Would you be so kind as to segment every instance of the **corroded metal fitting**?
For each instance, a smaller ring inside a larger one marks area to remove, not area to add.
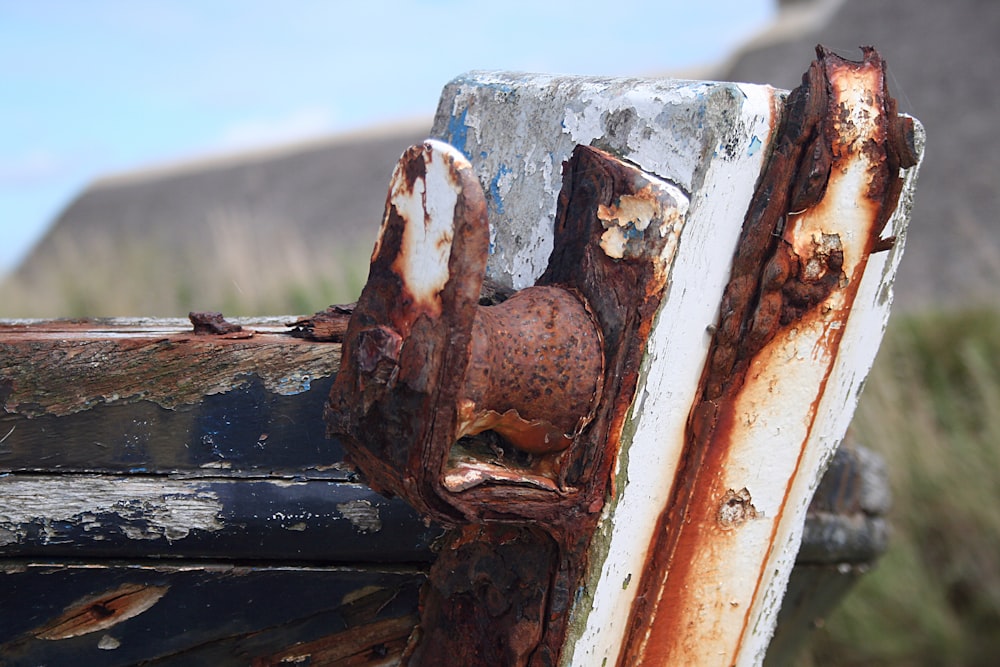
[[[442,655],[453,655],[455,664],[527,664],[528,655],[537,654],[541,665],[556,663],[573,597],[584,570],[587,545],[612,489],[619,444],[639,378],[643,352],[661,300],[687,208],[687,198],[673,185],[599,149],[578,145],[563,166],[563,184],[557,201],[552,254],[536,284],[496,303],[483,284],[490,239],[484,192],[463,154],[445,144],[429,141],[405,152],[394,173],[367,283],[352,314],[343,342],[341,361],[326,413],[329,432],[341,440],[349,457],[375,491],[402,496],[424,516],[449,528],[422,597],[421,626],[427,634],[410,642],[408,664],[439,664]],[[502,647],[502,655],[480,650],[487,646]]]
[[[520,450],[535,455],[552,454],[566,449],[591,419],[600,393],[603,370],[602,334],[583,297],[574,290],[551,286],[536,286],[520,291],[502,304],[478,308],[473,325],[472,355],[459,399],[459,437],[478,434],[488,430],[495,431]]]
[[[425,515],[448,525],[487,519],[496,521],[541,520],[557,524],[578,512],[596,513],[604,499],[621,429],[637,375],[638,359],[666,281],[666,265],[676,244],[687,201],[677,189],[600,150],[579,146],[566,164],[550,264],[536,284],[494,305],[480,305],[490,239],[484,192],[469,162],[459,151],[441,142],[429,141],[405,151],[392,177],[383,222],[372,256],[368,281],[353,312],[344,338],[340,371],[332,389],[326,417],[330,433],[341,440],[349,456],[375,490],[403,497]]]
[[[494,479],[553,487],[552,466],[531,458],[555,456],[567,449],[592,418],[601,392],[604,361],[602,332],[582,295],[575,289],[556,286],[533,286],[494,306],[477,305],[485,272],[489,233],[484,195],[465,157],[448,145],[430,140],[405,152],[391,180],[385,218],[372,256],[370,275],[345,336],[341,369],[332,392],[328,417],[333,432],[357,437],[359,424],[367,424],[365,438],[392,440],[380,446],[376,470],[387,474],[369,475],[374,486],[405,496],[426,510],[426,484],[419,483],[420,472],[440,466],[413,460],[413,452],[434,453],[450,461],[443,479],[446,489],[457,492]],[[458,441],[490,430],[530,460],[521,470],[483,464],[473,456],[452,451]],[[371,448],[348,447],[363,469]]]

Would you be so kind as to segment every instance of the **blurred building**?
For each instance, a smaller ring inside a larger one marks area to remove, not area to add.
[[[786,89],[797,85],[819,42],[848,57],[859,56],[859,45],[875,45],[889,64],[891,90],[903,110],[921,119],[929,137],[905,253],[897,282],[897,305],[909,309],[935,304],[951,305],[992,298],[992,284],[1000,278],[1000,236],[998,228],[1000,161],[996,124],[1000,117],[1000,88],[992,78],[1000,69],[1000,1],[981,0],[779,0],[782,8],[775,25],[711,71],[711,78],[769,84]],[[268,151],[106,178],[88,187],[64,212],[16,273],[22,279],[30,279],[32,271],[46,271],[46,255],[97,232],[123,246],[153,240],[159,253],[183,253],[206,235],[208,229],[233,219],[266,235],[297,234],[315,244],[370,247],[380,221],[389,175],[402,150],[425,137],[431,125],[423,122]]]

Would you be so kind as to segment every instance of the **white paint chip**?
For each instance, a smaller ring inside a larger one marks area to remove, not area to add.
[[[353,527],[361,533],[379,532],[382,528],[382,524],[378,508],[369,501],[362,499],[337,504],[336,507],[343,517],[349,520]]]

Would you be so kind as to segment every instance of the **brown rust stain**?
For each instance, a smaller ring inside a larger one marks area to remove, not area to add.
[[[822,368],[813,405],[803,407],[810,431],[868,255],[884,245],[879,234],[898,202],[902,181],[899,169],[915,163],[911,126],[897,118],[895,104],[885,87],[883,62],[874,49],[864,48],[864,61],[852,64],[819,46],[818,57],[803,78],[803,84],[789,95],[773,152],[750,205],[701,384],[703,397],[692,407],[684,453],[670,502],[659,518],[618,665],[676,664],[712,649],[737,652],[763,579],[766,554],[759,554],[751,599],[737,601],[738,624],[725,619],[701,577],[709,571],[725,571],[729,564],[712,560],[731,557],[725,546],[757,512],[746,489],[721,488],[722,473],[747,426],[735,412],[741,401],[759,400],[747,391],[772,392],[775,388],[755,386],[769,364],[781,364],[776,352],[802,332],[814,332],[824,348],[813,351],[813,362]],[[722,665],[735,660],[737,655],[713,653]],[[693,614],[717,620],[695,628]],[[860,237],[852,240],[833,230],[846,228]],[[840,219],[849,209],[856,219],[844,224]],[[865,136],[863,125],[875,122],[875,129]],[[778,517],[773,517],[770,536],[773,542]],[[859,85],[868,95],[855,100]],[[798,473],[801,448],[791,477]],[[786,492],[777,516],[785,512]]]
[[[62,640],[107,629],[147,611],[167,593],[169,586],[149,586],[137,584],[127,584],[103,594],[78,601],[66,609],[60,616],[32,632],[35,637],[45,640]]]
[[[261,377],[266,387],[275,392],[296,393],[306,390],[306,378],[313,380],[335,374],[339,361],[339,346],[294,338],[286,333],[271,333],[257,329],[252,338],[232,338],[226,335],[196,336],[175,326],[144,326],[110,325],[94,322],[41,322],[0,327],[0,406],[8,413],[32,417],[43,415],[65,416],[105,403],[149,401],[167,409],[201,402],[206,395],[224,393],[241,386],[254,376]]]

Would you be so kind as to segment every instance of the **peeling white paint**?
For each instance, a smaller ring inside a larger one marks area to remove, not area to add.
[[[382,523],[378,507],[367,500],[359,499],[337,504],[336,508],[344,518],[348,519],[355,529],[364,534],[378,532],[382,530]]]
[[[392,176],[390,187],[390,203],[405,221],[403,247],[395,268],[399,275],[403,276],[407,287],[414,299],[414,307],[436,315],[440,313],[441,306],[439,296],[449,277],[448,262],[452,246],[454,212],[461,186],[455,178],[454,169],[470,168],[468,161],[455,149],[440,142],[432,142],[422,150],[419,160],[423,159],[425,166],[425,176],[410,183],[401,163]]]
[[[634,402],[630,415],[633,438],[622,445],[629,465],[619,475],[618,502],[607,505],[604,518],[610,532],[609,546],[597,581],[592,581],[593,610],[588,616],[585,630],[575,644],[573,658],[564,664],[615,664],[638,585],[622,589],[621,581],[642,571],[659,512],[649,510],[666,505],[684,443],[685,427],[703,369],[711,337],[706,329],[715,321],[745,213],[763,163],[763,150],[755,153],[737,149],[738,160],[709,159],[702,187],[694,192],[679,251],[672,265],[669,290],[647,345],[646,369],[636,393],[645,400]],[[733,117],[745,125],[744,142],[737,147],[747,149],[755,136],[770,141],[773,88],[746,86],[746,97],[734,98]]]
[[[706,162],[729,159],[730,152],[717,150],[728,141],[713,118],[743,104],[746,94],[742,86],[661,79],[618,79],[475,71],[448,84],[442,94],[441,108],[451,111],[437,116],[431,135],[455,146],[467,156],[487,195],[491,232],[491,253],[486,273],[501,283],[520,289],[531,285],[546,267],[551,251],[557,197],[561,186],[561,167],[578,143],[595,145],[637,164],[641,169],[679,186],[686,193],[698,188]],[[501,165],[512,171],[491,188],[492,181],[501,171]],[[749,91],[771,91],[770,87],[749,87]]]
[[[138,478],[127,479],[77,475],[35,477],[0,477],[0,544],[20,543],[26,537],[28,526],[39,526],[44,545],[65,540],[64,529],[56,524],[65,523],[76,529],[87,532],[109,530],[108,519],[112,520],[128,539],[174,541],[184,539],[194,530],[213,531],[223,528],[221,520],[222,505],[215,493],[205,490],[193,490],[192,485],[178,480]]]

